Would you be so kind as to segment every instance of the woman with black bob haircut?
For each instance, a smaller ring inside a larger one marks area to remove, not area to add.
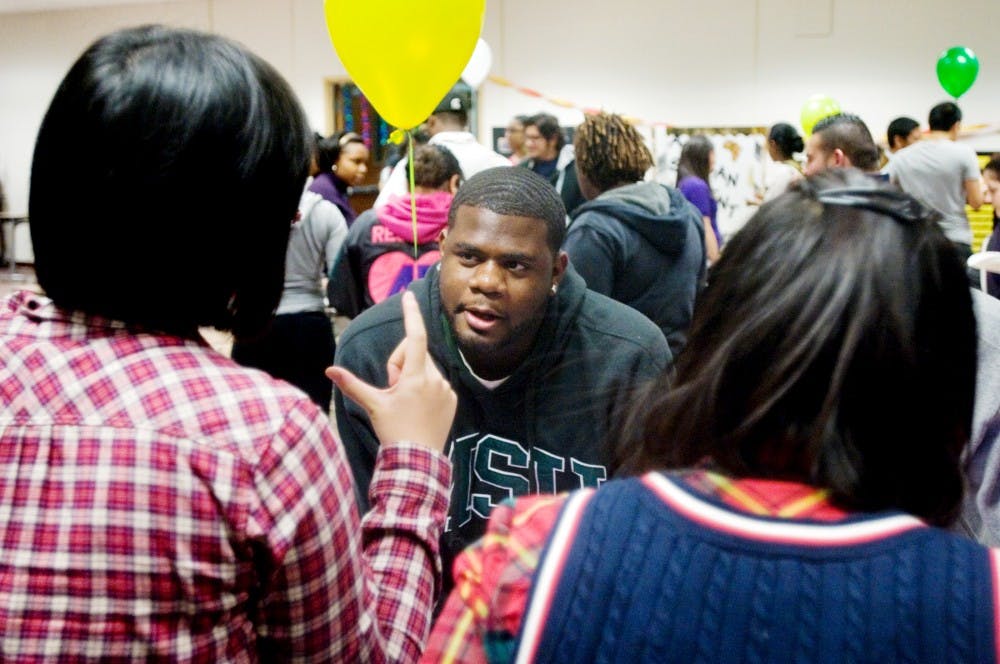
[[[494,509],[487,536],[455,561],[457,586],[432,636],[425,662],[442,652],[507,653],[490,661],[899,661],[914,656],[922,661],[989,662],[997,660],[995,551],[933,526],[948,526],[957,514],[963,488],[958,459],[970,433],[976,361],[975,324],[964,269],[936,222],[938,213],[854,170],[836,169],[793,185],[789,192],[764,205],[726,247],[697,303],[689,338],[671,374],[665,374],[638,400],[623,427],[626,470],[638,476],[560,497],[530,497]]]
[[[40,128],[34,155],[28,208],[38,282],[56,305],[187,337],[200,325],[233,330],[238,336],[256,333],[268,322],[282,292],[285,246],[309,166],[311,133],[302,111],[286,83],[268,64],[225,39],[207,39],[197,33],[149,27],[112,34],[91,47],[74,65],[61,84]],[[87,156],[88,166],[65,177],[66,152]],[[197,59],[208,71],[195,73],[191,63]]]
[[[0,659],[65,660],[71,657],[125,661],[416,661],[430,625],[451,474],[443,450],[457,398],[426,354],[426,336],[413,295],[402,298],[407,337],[391,361],[399,378],[390,390],[379,390],[332,366],[325,373],[370,414],[381,445],[370,492],[372,507],[362,525],[343,447],[325,415],[302,391],[261,371],[240,366],[200,338],[200,325],[233,330],[239,339],[263,330],[283,293],[286,249],[310,162],[309,126],[289,86],[273,68],[233,41],[188,30],[151,26],[123,30],[99,39],[79,57],[59,87],[39,131],[31,180],[30,211],[38,279],[46,293],[14,292],[0,304],[0,508],[3,514]],[[66,154],[85,156],[88,165],[67,177]]]

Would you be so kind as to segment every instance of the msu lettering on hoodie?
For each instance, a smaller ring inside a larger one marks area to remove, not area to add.
[[[523,364],[500,385],[490,390],[472,375],[460,356],[439,296],[439,267],[433,267],[425,278],[409,285],[419,303],[427,327],[429,352],[458,395],[458,407],[446,450],[454,466],[449,513],[442,548],[447,571],[455,554],[482,535],[492,507],[512,497],[536,493],[553,493],[598,486],[608,478],[611,440],[621,425],[622,414],[635,390],[664,369],[672,358],[661,330],[636,310],[587,289],[581,277],[568,267],[556,295],[550,299],[533,349]],[[387,385],[386,360],[405,334],[399,295],[368,309],[351,323],[338,342],[336,362],[371,384]],[[364,410],[335,390],[336,422],[357,483],[362,514],[368,509],[367,491],[379,445]]]

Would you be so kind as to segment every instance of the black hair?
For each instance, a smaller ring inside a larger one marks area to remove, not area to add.
[[[539,113],[528,117],[522,122],[525,128],[532,126],[536,127],[543,138],[548,141],[556,137],[556,151],[561,150],[566,143],[565,137],[562,131],[557,118],[553,115],[546,113]]]
[[[839,113],[822,119],[816,123],[812,132],[819,137],[822,142],[823,149],[828,152],[839,149],[845,154],[855,168],[867,172],[875,171],[879,165],[879,152],[874,140],[866,124],[856,115],[845,113]]]
[[[988,161],[982,169],[983,172],[992,171],[1000,179],[1000,153],[993,153]]]
[[[707,137],[700,135],[694,135],[689,137],[688,141],[683,145],[678,165],[677,180],[678,184],[684,177],[695,176],[709,184],[710,166],[710,155],[714,150],[713,144]]]
[[[455,126],[466,127],[468,126],[468,114],[465,110],[460,111],[446,110],[439,110],[431,114],[443,119],[446,124]]]
[[[652,155],[636,128],[619,115],[601,113],[586,116],[575,132],[574,141],[576,166],[585,177],[601,192],[626,184],[630,184],[642,180],[647,170],[653,166]]]
[[[889,124],[887,131],[887,141],[890,149],[894,147],[894,138],[898,136],[904,140],[908,139],[909,135],[915,129],[919,128],[919,123],[915,120],[911,118],[903,116],[895,119]]]
[[[687,343],[675,362],[675,375],[664,374],[635,404],[626,424],[621,457],[629,471],[693,466],[706,459],[731,476],[793,480],[827,489],[834,503],[850,510],[902,509],[936,524],[947,524],[957,513],[963,492],[959,457],[970,433],[976,368],[976,329],[964,265],[936,223],[940,215],[910,197],[853,169],[832,169],[792,185],[788,192],[765,204],[728,243],[697,303]]]
[[[453,153],[446,147],[442,145],[423,145],[414,150],[414,179],[415,185],[434,189],[439,189],[451,179],[453,175],[458,175],[460,179],[463,177],[460,165]]]
[[[547,243],[554,255],[559,251],[565,237],[566,213],[562,200],[549,181],[529,169],[501,166],[482,171],[470,178],[458,189],[449,211],[448,227],[452,229],[459,208],[463,205],[488,210],[499,215],[524,217],[541,220],[546,226]]]
[[[321,172],[325,173],[329,173],[337,162],[344,147],[351,143],[357,143],[364,144],[363,137],[352,131],[340,131],[326,138],[319,140],[317,144],[317,164]]]
[[[116,32],[97,40],[76,61],[60,85],[43,120],[34,150],[29,209],[38,283],[58,306],[170,333],[195,336],[198,326],[213,326],[249,335],[265,327],[282,292],[286,244],[310,162],[310,128],[289,86],[270,65],[229,39],[188,30],[146,25]],[[87,166],[66,177],[66,152],[87,156]]]
[[[929,128],[933,131],[950,131],[953,126],[962,120],[962,113],[959,107],[954,102],[943,102],[933,107],[929,114]]]
[[[768,139],[774,141],[783,160],[789,159],[796,153],[801,152],[804,148],[804,142],[802,137],[793,126],[787,123],[778,123],[771,127],[769,132]]]

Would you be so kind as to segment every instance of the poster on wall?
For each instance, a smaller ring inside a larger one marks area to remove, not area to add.
[[[756,209],[762,190],[762,184],[769,159],[765,149],[766,128],[734,128],[730,130],[682,130],[658,126],[652,128],[650,133],[655,167],[654,180],[673,186],[676,182],[677,168],[682,148],[689,136],[695,133],[705,135],[713,144],[716,163],[715,168],[710,175],[709,183],[718,205],[718,226],[724,238],[729,237],[743,226]]]

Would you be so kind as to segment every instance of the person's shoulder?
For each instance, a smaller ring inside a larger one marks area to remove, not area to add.
[[[373,226],[379,223],[377,215],[373,207],[361,213],[349,227],[347,240],[348,244],[354,246],[360,243],[368,234]]]
[[[380,340],[388,337],[395,340],[385,341],[393,346],[403,337],[403,317],[401,305],[401,292],[365,310],[350,322],[338,340],[338,355],[356,347],[363,349],[367,347],[377,348],[380,344]]]
[[[309,211],[309,215],[313,218],[314,222],[318,222],[330,228],[335,228],[343,225],[346,229],[347,223],[343,213],[337,205],[321,197],[314,204]]]
[[[485,161],[489,163],[491,167],[514,167],[507,158],[488,147],[478,142],[474,144],[478,146],[477,150]]]
[[[582,241],[595,240],[618,243],[626,241],[626,237],[636,231],[622,222],[623,215],[617,214],[611,205],[588,207],[589,203],[584,205],[574,217],[566,232],[566,243],[571,244]]]
[[[324,414],[301,390],[260,370],[243,366],[216,351],[176,347],[159,348],[155,353],[169,366],[184,366],[186,378],[169,395],[172,407],[148,418],[144,424],[170,435],[182,437],[207,450],[237,457],[254,464],[269,446],[289,428],[303,432],[311,430],[315,439],[329,426]],[[140,384],[134,390],[140,395],[146,392]],[[219,408],[223,401],[233,407]]]
[[[642,313],[616,300],[588,289],[585,294],[578,316],[578,324],[587,331],[590,343],[615,350],[608,355],[619,353],[630,354],[639,352],[669,359],[670,354],[668,345],[661,329]]]
[[[708,189],[708,183],[701,178],[693,175],[688,175],[677,182],[676,188],[682,191],[686,189],[697,190]]]
[[[708,183],[696,176],[687,176],[677,183],[676,188],[682,195],[690,201],[693,199],[700,202],[704,200],[706,201],[711,198],[710,189]]]

